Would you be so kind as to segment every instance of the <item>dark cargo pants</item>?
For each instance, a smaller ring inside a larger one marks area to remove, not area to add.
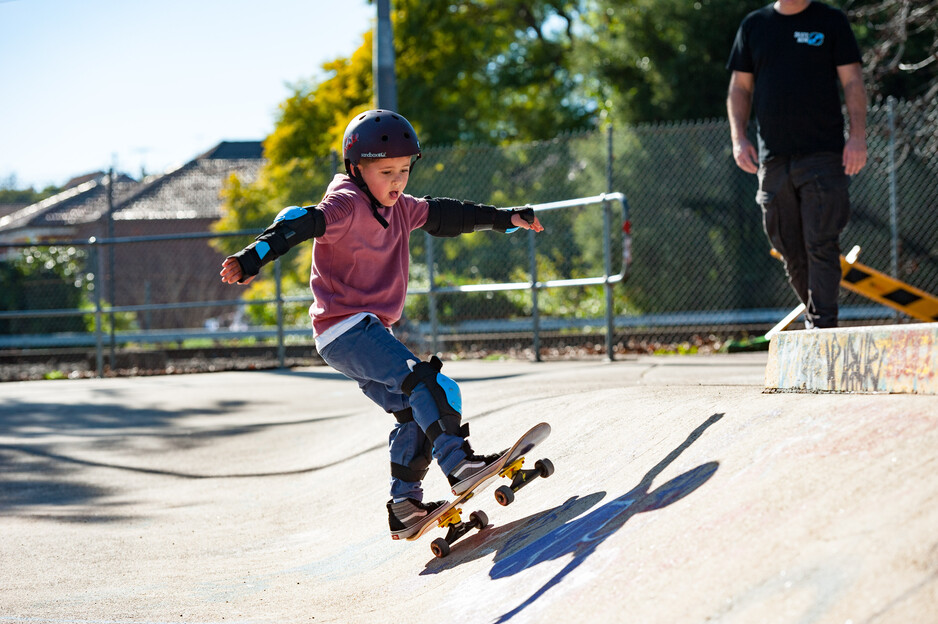
[[[790,284],[799,298],[806,306],[805,318],[808,327],[836,327],[838,323],[838,302],[841,277],[839,236],[849,219],[849,178],[844,172],[841,153],[818,153],[804,156],[772,157],[761,163],[758,174],[759,186],[756,200],[762,208],[764,229],[772,246],[782,255]]]

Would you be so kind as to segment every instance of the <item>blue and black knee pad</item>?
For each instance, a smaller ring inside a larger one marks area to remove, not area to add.
[[[425,431],[432,445],[441,434],[445,433],[468,439],[469,433],[468,424],[461,424],[461,411],[462,407],[461,394],[458,386],[455,381],[440,372],[442,367],[442,361],[436,356],[432,356],[428,362],[419,362],[414,365],[411,374],[404,379],[401,387],[404,394],[410,396],[419,384],[424,384],[429,391],[437,406],[440,415],[440,419],[428,426]]]

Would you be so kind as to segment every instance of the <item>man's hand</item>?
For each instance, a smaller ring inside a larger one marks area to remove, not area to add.
[[[728,120],[729,118],[734,160],[739,167],[745,171],[753,174],[758,172],[758,155],[756,149],[748,139],[746,133],[751,110],[755,81],[754,74],[745,72],[732,71],[727,99]]]
[[[864,167],[867,161],[866,127],[867,105],[867,98],[860,62],[852,64],[837,66],[838,77],[843,87],[844,97],[849,119],[849,135],[843,153],[842,161],[846,175],[855,175]]]
[[[741,138],[733,144],[733,154],[736,164],[744,171],[754,174],[758,172],[758,157],[756,149],[748,139]]]
[[[247,284],[251,282],[255,276],[250,276],[242,282],[243,273],[239,262],[233,257],[227,257],[223,263],[222,269],[220,273],[222,281],[228,284],[238,283]]]
[[[847,141],[844,148],[842,161],[844,168],[846,174],[851,176],[856,174],[864,167],[867,162],[868,155],[866,142],[863,138],[855,137],[850,137]]]

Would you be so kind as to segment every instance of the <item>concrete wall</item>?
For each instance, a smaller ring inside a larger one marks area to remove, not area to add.
[[[938,379],[935,374],[938,363],[938,323],[918,324],[783,332],[772,338],[765,376],[765,388],[769,391],[884,393],[938,394]]]

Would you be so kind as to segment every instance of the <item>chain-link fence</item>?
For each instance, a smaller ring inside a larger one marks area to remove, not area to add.
[[[782,264],[771,257],[755,197],[757,180],[736,167],[732,157],[726,120],[641,125],[613,132],[611,143],[601,132],[564,137],[549,142],[503,148],[456,148],[427,150],[414,176],[414,185],[431,194],[450,194],[509,206],[621,190],[628,198],[634,225],[633,266],[628,279],[615,287],[615,350],[684,348],[683,343],[716,345],[738,336],[765,332],[799,303],[786,281]],[[862,262],[930,293],[938,292],[938,226],[932,218],[938,168],[933,120],[938,106],[892,102],[871,108],[868,124],[870,164],[851,184],[852,218],[842,237],[844,250],[860,245]],[[564,279],[602,270],[600,212],[582,212],[545,216],[539,279]],[[541,315],[551,318],[544,356],[563,354],[580,345],[603,351],[602,288],[590,286],[540,294]],[[442,283],[493,280],[531,279],[517,259],[516,241],[487,240],[475,244],[460,240],[436,242],[453,273],[437,276]],[[443,337],[463,348],[491,349],[492,333],[457,331],[471,319],[503,319],[529,316],[531,299],[488,293],[484,295],[455,295],[444,306]],[[842,324],[901,322],[908,317],[844,290],[841,313]],[[530,337],[506,338],[495,349],[532,347]],[[427,313],[413,305],[409,320],[426,321]],[[415,333],[427,336],[425,323]],[[423,249],[414,248],[418,262]],[[506,329],[523,325],[504,323]]]
[[[501,147],[482,146],[427,148],[412,174],[408,191],[416,195],[448,196],[503,206],[550,205],[580,198],[600,199],[538,212],[546,231],[542,234],[481,232],[452,239],[434,239],[419,231],[412,237],[411,290],[398,334],[421,354],[435,350],[481,356],[497,351],[539,358],[652,349],[689,343],[717,344],[744,334],[764,333],[799,302],[787,284],[781,263],[771,258],[755,196],[757,179],[734,166],[726,120],[643,125],[560,137],[550,141]],[[23,357],[38,349],[97,348],[98,367],[126,351],[156,351],[151,345],[231,350],[249,343],[272,345],[280,360],[294,348],[310,351],[308,262],[274,267],[248,291],[220,284],[218,234],[173,235],[170,222],[159,235],[35,244],[5,243],[0,251],[0,350]],[[936,104],[891,103],[873,107],[868,116],[870,163],[851,183],[852,218],[841,239],[845,250],[859,244],[862,262],[930,293],[938,292],[938,224],[933,217],[938,180],[935,132]],[[841,318],[844,324],[902,322],[908,317],[843,290]],[[630,271],[624,272],[623,256],[634,258]],[[623,194],[623,203],[601,200]],[[293,253],[309,255],[306,245]],[[237,233],[247,242],[254,233]]]

